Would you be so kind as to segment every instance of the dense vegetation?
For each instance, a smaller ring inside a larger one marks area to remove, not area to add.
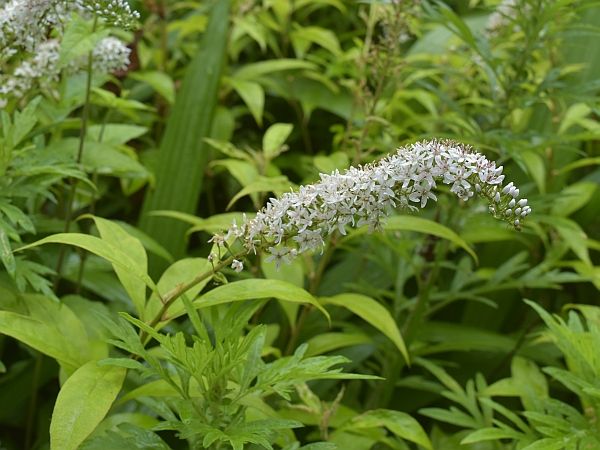
[[[0,357],[0,449],[5,450],[263,449],[595,450],[600,448],[600,124],[600,6],[592,0],[364,0],[0,0]]]

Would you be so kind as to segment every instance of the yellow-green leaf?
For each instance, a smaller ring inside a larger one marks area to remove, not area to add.
[[[125,369],[113,366],[101,366],[95,361],[90,361],[78,369],[63,385],[58,395],[52,416],[50,427],[50,450],[75,450],[94,430],[106,415],[120,390],[126,373]]]

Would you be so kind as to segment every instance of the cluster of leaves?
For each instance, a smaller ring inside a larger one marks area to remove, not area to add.
[[[0,277],[0,396],[11,407],[0,413],[0,445],[7,448],[98,449],[266,448],[299,449],[441,448],[446,449],[571,449],[597,446],[598,309],[580,303],[596,300],[600,286],[598,112],[598,6],[587,0],[517,0],[513,15],[504,13],[501,27],[488,25],[500,2],[481,0],[468,2],[303,0],[162,2],[131,2],[141,8],[140,30],[133,35],[113,28],[109,32],[129,39],[132,54],[129,72],[118,76],[66,72],[0,113],[0,256],[5,268]],[[245,272],[235,274],[207,238],[260,209],[268,197],[316,180],[319,174],[369,162],[403,144],[428,137],[445,137],[468,143],[499,160],[536,211],[521,234],[491,220],[479,205],[458,204],[441,189],[438,205],[427,207],[420,218],[402,214],[392,216],[375,235],[361,229],[329,238],[321,254],[305,255],[278,269],[260,254],[244,256]],[[64,24],[63,60],[83,58],[106,29],[78,19]],[[571,303],[568,322],[546,313]],[[537,314],[522,303],[527,296]],[[541,316],[544,333],[536,334]]]

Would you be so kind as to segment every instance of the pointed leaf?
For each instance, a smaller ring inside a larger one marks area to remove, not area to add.
[[[58,395],[52,416],[50,427],[50,450],[75,450],[94,430],[106,415],[121,389],[126,373],[125,369],[113,366],[99,366],[96,361],[90,361],[78,369],[63,385]]]
[[[389,338],[396,346],[402,354],[407,362],[411,361],[403,339],[395,321],[387,309],[375,300],[364,295],[348,293],[334,296],[321,298],[322,303],[334,305],[346,308],[372,325]]]

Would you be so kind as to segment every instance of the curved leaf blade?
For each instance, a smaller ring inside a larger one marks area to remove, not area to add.
[[[387,309],[375,300],[362,294],[345,293],[330,297],[325,297],[320,299],[323,304],[329,304],[346,308],[376,328],[390,339],[394,343],[409,364],[410,360],[406,346],[395,321]]]
[[[95,361],[90,361],[78,369],[63,385],[58,395],[52,416],[50,427],[50,450],[75,450],[94,430],[106,415],[121,389],[126,373],[125,369],[113,366],[101,366]]]
[[[328,313],[318,301],[315,297],[305,290],[287,282],[279,280],[253,279],[248,279],[229,283],[218,287],[201,296],[194,303],[196,308],[200,308],[238,301],[273,298],[289,302],[309,304],[320,310],[329,320],[330,318]]]

